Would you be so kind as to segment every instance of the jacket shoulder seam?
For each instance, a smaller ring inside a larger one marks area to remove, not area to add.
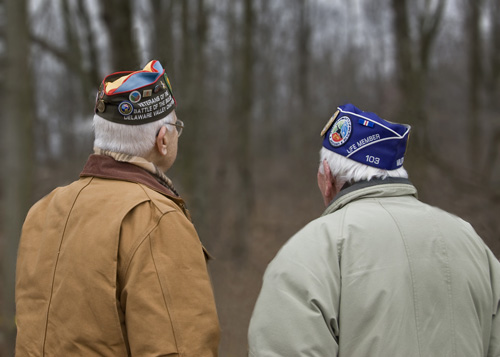
[[[156,202],[157,200],[151,196],[151,193],[147,191],[151,191],[156,193],[157,191],[153,190],[147,186],[144,185],[140,183],[137,183],[149,200],[162,214],[162,215],[177,210],[177,204],[168,197],[163,195],[162,196],[163,198],[164,196],[167,201],[168,199],[169,204],[164,204],[170,208],[167,210],[162,210]]]
[[[42,354],[45,354],[45,349],[47,337],[48,324],[51,307],[54,290],[55,275],[57,270],[58,265],[60,256],[60,252],[63,240],[65,235],[68,222],[71,215],[73,211],[75,204],[83,190],[90,185],[94,178],[91,178],[79,189],[72,201],[70,210],[68,212],[65,219],[64,228],[60,236],[59,245],[57,255],[52,271],[52,275],[50,293],[49,299],[47,305],[47,309],[45,323],[45,330],[43,336]]]
[[[151,234],[159,225],[162,219],[167,215],[176,211],[173,208],[171,211],[163,212],[159,211],[161,212],[156,222],[153,224],[151,228],[147,230],[141,238],[137,239],[136,243],[130,248],[126,255],[126,258],[122,268],[121,268],[119,272],[119,276],[123,276],[127,274],[130,265],[139,247],[143,245],[145,241],[149,238]]]

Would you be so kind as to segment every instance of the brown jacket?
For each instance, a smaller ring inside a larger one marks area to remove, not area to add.
[[[65,187],[58,188],[33,206],[26,218],[19,247],[16,277],[16,302],[18,335],[16,343],[16,356],[181,356],[188,357],[217,356],[219,337],[219,326],[212,289],[206,266],[204,251],[193,225],[187,217],[182,200],[158,182],[146,171],[132,164],[119,162],[107,156],[91,155],[79,180]]]

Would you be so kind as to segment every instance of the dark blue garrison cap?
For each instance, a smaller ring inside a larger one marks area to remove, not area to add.
[[[392,123],[382,119],[373,113],[362,111],[351,104],[346,104],[337,108],[337,110],[326,125],[321,133],[323,137],[323,147],[329,150],[345,157],[363,164],[382,169],[389,170],[399,169],[403,164],[409,134],[411,127],[405,124]]]

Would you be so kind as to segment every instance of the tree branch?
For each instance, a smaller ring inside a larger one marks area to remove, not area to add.
[[[440,0],[433,11],[429,9],[429,2],[426,2],[426,7],[423,12],[419,17],[419,28],[420,42],[419,46],[420,54],[420,66],[424,72],[427,70],[430,56],[430,51],[437,36],[437,33],[443,17],[446,0]]]
[[[63,49],[59,48],[45,39],[41,37],[36,34],[31,33],[30,36],[32,43],[38,46],[45,51],[50,53],[56,58],[66,64],[69,65],[71,61],[70,57]]]

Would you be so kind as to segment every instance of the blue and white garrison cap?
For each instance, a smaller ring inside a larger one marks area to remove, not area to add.
[[[374,167],[387,170],[394,170],[399,168],[403,165],[409,134],[411,128],[409,125],[393,123],[382,119],[375,114],[370,112],[365,112],[357,108],[351,104],[347,104],[338,107],[336,111],[321,132],[323,139],[323,147],[333,152],[360,163]]]

